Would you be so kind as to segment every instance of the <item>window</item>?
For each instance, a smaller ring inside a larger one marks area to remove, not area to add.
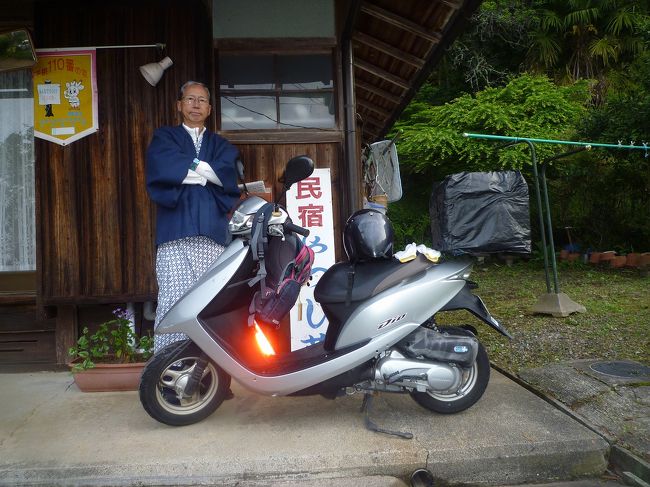
[[[31,73],[28,69],[0,73],[0,272],[17,271],[35,271],[35,199],[33,119],[33,102]]]
[[[335,106],[332,70],[332,59],[330,54],[268,55],[226,55],[220,56],[219,67],[221,106],[221,130],[318,128],[335,128]]]

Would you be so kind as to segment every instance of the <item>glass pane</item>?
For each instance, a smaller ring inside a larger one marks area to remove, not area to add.
[[[273,68],[273,57],[269,55],[264,56],[261,55],[257,56],[220,56],[219,65],[219,71],[220,85],[221,89],[236,89],[240,90],[261,89],[274,89]]]
[[[335,9],[333,0],[212,0],[212,10],[213,34],[215,38],[252,38],[331,37],[336,36],[335,27]]]
[[[31,73],[30,69],[0,73],[0,271],[24,271],[35,270],[35,199],[33,117],[33,103]]]
[[[335,112],[332,93],[321,94],[307,95],[303,94],[299,95],[289,95],[280,97],[280,116],[281,128],[303,127],[310,128],[330,128],[335,126]]]
[[[263,129],[277,127],[277,120],[275,96],[221,96],[221,118],[222,122],[221,126],[222,130]]]
[[[278,56],[278,63],[279,79],[282,90],[303,90],[329,88],[333,88],[331,55],[307,55],[285,56]]]
[[[31,39],[27,31],[28,30],[20,29],[0,34],[0,70],[10,70],[31,67],[36,63],[36,57]]]

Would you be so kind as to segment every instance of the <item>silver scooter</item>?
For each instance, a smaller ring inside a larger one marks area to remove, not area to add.
[[[356,263],[338,262],[322,275],[315,289],[315,298],[321,305],[329,324],[324,341],[293,352],[280,346],[286,329],[267,325],[251,318],[251,304],[256,292],[260,263],[251,244],[255,219],[262,207],[269,207],[263,199],[249,195],[234,211],[229,225],[233,240],[211,267],[163,317],[156,333],[185,333],[190,339],[168,345],[149,360],[142,375],[139,392],[144,409],[155,419],[165,424],[177,426],[198,422],[213,413],[229,395],[231,378],[255,393],[276,396],[320,394],[332,399],[345,394],[364,393],[368,399],[375,391],[407,393],[423,407],[438,413],[454,413],[467,409],[479,400],[488,385],[490,369],[487,353],[476,337],[474,327],[438,327],[434,316],[441,311],[465,309],[506,337],[511,338],[502,325],[492,317],[479,297],[470,291],[476,285],[469,280],[471,262],[452,261],[435,264],[421,255],[406,264],[390,258]],[[267,277],[276,280],[295,253],[297,235],[306,236],[309,231],[292,223],[285,209],[276,204],[262,229],[268,245],[264,261]],[[314,165],[308,157],[300,156],[289,160],[282,178],[285,192],[294,184],[311,175]]]

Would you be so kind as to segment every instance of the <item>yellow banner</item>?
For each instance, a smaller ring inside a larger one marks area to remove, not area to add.
[[[39,138],[66,145],[98,130],[97,115],[97,96],[95,62],[95,50],[37,49],[38,63],[33,67],[34,103],[34,135]]]

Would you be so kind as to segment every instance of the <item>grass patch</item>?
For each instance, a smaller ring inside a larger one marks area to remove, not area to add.
[[[436,318],[439,324],[470,324],[476,327],[493,363],[514,374],[524,368],[537,367],[556,362],[582,359],[631,360],[650,365],[650,278],[641,276],[637,270],[596,268],[583,264],[558,264],[560,290],[568,295],[571,299],[587,308],[586,314],[575,313],[565,318],[557,318],[547,315],[535,315],[530,311],[540,295],[547,293],[543,265],[535,261],[526,262],[520,261],[510,267],[491,262],[475,266],[471,279],[480,284],[476,292],[484,301],[490,311],[515,338],[510,341],[465,311],[439,313]]]

